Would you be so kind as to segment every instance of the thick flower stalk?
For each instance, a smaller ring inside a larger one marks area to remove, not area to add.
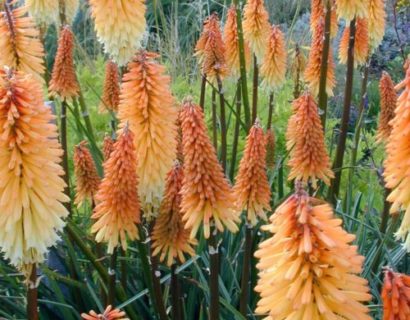
[[[383,302],[383,320],[405,320],[410,319],[410,276],[403,274],[394,272],[390,269],[386,268],[384,274],[384,282],[381,295]]]
[[[124,75],[123,79],[118,116],[123,127],[128,123],[132,132],[135,134],[134,141],[138,159],[137,173],[139,177],[139,196],[144,214],[147,219],[157,215],[162,198],[166,176],[172,167],[176,156],[176,140],[177,130],[176,126],[177,110],[170,89],[170,77],[165,74],[165,67],[156,62],[157,54],[142,51],[137,54],[134,59],[128,66],[129,72]]]
[[[330,160],[326,148],[323,130],[317,106],[313,98],[310,94],[306,93],[293,102],[293,114],[289,120],[286,136],[287,140],[287,149],[290,153],[290,159],[288,163],[291,169],[288,179],[291,180],[301,181],[305,183],[311,182],[314,189],[317,187],[317,180],[321,180],[328,185],[330,184],[330,179],[334,177],[331,167]]]
[[[90,0],[91,14],[94,20],[96,33],[99,39],[103,44],[106,53],[120,66],[126,65],[132,58],[137,50],[141,47],[141,43],[146,27],[146,21],[145,17],[146,7],[144,0]]]
[[[59,0],[26,0],[25,2],[28,7],[29,14],[35,19],[35,21],[40,24],[48,24],[56,22],[58,20],[59,6]]]
[[[390,135],[392,130],[392,126],[391,121],[395,115],[395,111],[397,103],[397,94],[394,87],[394,84],[390,76],[387,72],[383,72],[379,85],[380,101],[380,105],[381,109],[378,128],[377,135],[377,141],[387,141]]]
[[[267,48],[261,66],[260,71],[263,78],[263,86],[271,91],[279,87],[283,84],[285,80],[286,70],[286,48],[284,35],[278,26],[272,26],[270,36],[268,42]]]
[[[62,28],[59,39],[57,52],[53,68],[51,80],[49,86],[49,90],[52,95],[59,96],[61,99],[66,100],[78,96],[80,88],[76,77],[73,57],[74,43],[74,36],[69,26],[66,26]]]
[[[109,158],[114,148],[114,145],[115,141],[110,135],[106,134],[103,141],[103,153],[104,161],[107,161]]]
[[[240,162],[239,169],[236,179],[236,183],[233,189],[236,207],[240,211],[246,210],[247,216],[247,221],[254,226],[257,224],[259,218],[267,220],[266,212],[270,210],[270,203],[271,193],[266,171],[266,142],[265,135],[258,119],[255,124],[250,130],[247,139],[243,157]]]
[[[94,161],[85,141],[84,141],[75,147],[73,159],[74,163],[74,171],[77,183],[76,188],[75,204],[79,206],[86,200],[95,203],[95,196],[98,190],[100,182],[100,178],[98,175]]]
[[[263,57],[265,53],[268,41],[269,35],[270,26],[268,13],[264,5],[264,0],[248,0],[244,8],[243,19],[243,26],[244,38],[259,61],[262,61]]]
[[[308,83],[310,90],[315,97],[319,92],[320,80],[320,73],[322,62],[322,55],[324,39],[324,21],[323,18],[317,26],[313,36],[311,48],[307,65],[304,74],[304,78]],[[332,49],[330,49],[329,53],[327,73],[326,84],[326,91],[329,96],[333,96],[333,90],[336,84],[335,73],[335,65],[333,60],[333,56]]]
[[[345,19],[347,23],[348,23],[355,18],[367,18],[369,13],[369,2],[362,0],[335,0],[336,7],[336,11],[339,19]]]
[[[182,185],[184,175],[182,166],[177,162],[168,174],[166,184],[164,198],[161,205],[159,215],[156,220],[152,235],[153,245],[152,243],[153,255],[159,255],[161,263],[165,261],[168,266],[170,266],[177,261],[184,263],[185,259],[184,254],[195,255],[193,247],[196,243],[196,239],[190,239],[190,229],[185,229],[185,224],[182,219],[183,215],[180,208],[181,202],[181,196],[180,192]]]
[[[96,242],[108,242],[108,253],[112,254],[114,250],[120,242],[123,249],[127,250],[127,239],[134,240],[139,237],[137,226],[140,222],[140,207],[138,197],[138,178],[136,173],[137,163],[136,152],[134,146],[132,132],[126,127],[114,145],[114,149],[111,154],[109,159],[103,164],[105,175],[101,183],[96,197],[97,205],[93,214],[92,218],[96,220],[93,225],[91,231],[96,234]]]
[[[85,320],[129,320],[126,316],[125,312],[118,310],[120,309],[114,309],[111,305],[106,308],[102,314],[98,314],[93,310],[90,311],[89,314],[84,314],[86,313],[81,314],[82,319]]]
[[[321,22],[322,19],[325,19],[325,11],[324,0],[311,0],[311,8],[310,27],[312,34],[314,34],[316,30],[317,25]],[[337,34],[338,30],[338,26],[337,15],[335,10],[335,6],[333,4],[332,8],[331,17],[331,37],[334,38]],[[334,2],[334,0],[327,0],[325,1],[330,1]]]
[[[103,85],[103,89],[102,100],[99,108],[102,113],[106,112],[107,109],[113,112],[117,112],[120,100],[120,83],[118,66],[112,61],[108,61],[106,64],[104,84]]]
[[[211,225],[214,224],[217,229],[222,232],[225,227],[232,232],[238,231],[237,223],[240,223],[239,213],[235,210],[234,205],[235,199],[230,186],[224,175],[222,168],[218,161],[215,150],[207,134],[207,129],[204,120],[204,115],[200,107],[194,104],[190,99],[186,99],[183,104],[183,108],[180,115],[182,124],[183,140],[184,166],[184,175],[183,186],[181,190],[182,200],[181,205],[181,209],[184,214],[183,219],[186,223],[185,228],[192,228],[190,235],[193,239],[202,224],[203,224],[205,238],[209,238]]]
[[[268,129],[265,135],[266,143],[266,164],[267,168],[271,170],[274,169],[275,163],[275,144],[276,146],[275,138],[275,134],[273,130],[274,129]]]
[[[408,251],[410,251],[410,195],[408,186],[410,185],[410,132],[408,129],[410,122],[410,68],[409,66],[404,80],[396,86],[396,90],[405,88],[398,99],[395,111],[395,116],[391,122],[392,130],[386,146],[387,156],[384,166],[385,167],[384,176],[387,188],[392,190],[387,199],[390,202],[392,202],[391,213],[397,213],[401,209],[406,210],[400,227],[396,235],[400,239],[406,239],[405,246]]]
[[[357,247],[351,244],[356,237],[342,229],[342,220],[335,217],[331,206],[318,199],[312,198],[303,190],[297,190],[297,193],[291,196],[282,204],[270,218],[270,224],[262,228],[272,234],[269,238],[261,243],[255,255],[259,260],[257,267],[259,271],[259,279],[255,290],[259,293],[261,298],[258,302],[256,313],[264,316],[268,319],[309,319],[324,320],[335,319],[358,320],[371,320],[368,309],[365,303],[371,300],[367,281],[359,276],[365,258],[358,254]]]
[[[64,193],[65,183],[61,177],[64,173],[60,163],[63,152],[58,141],[57,126],[52,122],[55,118],[48,107],[44,105],[42,86],[32,76],[6,69],[0,71],[0,210],[0,246],[5,258],[10,260],[13,265],[23,269],[27,265],[41,263],[44,259],[49,247],[53,246],[59,238],[58,233],[64,226],[63,219],[68,213],[62,202],[70,201]]]
[[[359,65],[364,64],[367,60],[369,53],[370,48],[369,43],[369,39],[368,24],[367,19],[362,19],[358,18],[356,21],[356,29],[354,51],[354,59],[355,65]],[[350,35],[350,27],[346,27],[343,32],[339,48],[339,60],[341,64],[346,64],[348,59],[349,41]]]
[[[372,48],[377,48],[382,41],[385,33],[386,16],[385,5],[385,0],[369,0],[369,5],[368,26],[369,36]]]
[[[44,62],[44,49],[39,37],[39,32],[32,18],[27,15],[27,7],[23,6],[12,9],[9,4],[4,4],[4,11],[0,12],[0,46],[1,50],[0,59],[0,68],[7,66],[16,70],[35,75],[40,80],[45,71]]]
[[[240,54],[238,36],[237,23],[236,6],[232,5],[228,11],[226,20],[224,28],[224,39],[226,51],[226,64],[229,71],[231,75],[235,78],[239,78],[240,74]],[[251,57],[251,52],[249,47],[247,43],[244,43],[245,56],[246,68],[248,70],[250,65]]]
[[[220,28],[219,19],[216,13],[214,13],[205,20],[202,33],[195,47],[195,54],[198,58],[198,61],[203,75],[206,75],[209,80],[215,82],[217,78],[221,79],[228,74],[228,70],[225,57],[225,46]]]

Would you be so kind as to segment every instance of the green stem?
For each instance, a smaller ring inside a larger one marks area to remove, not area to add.
[[[229,175],[232,182],[234,179],[235,169],[237,156],[237,152],[239,140],[240,128],[241,106],[242,106],[241,101],[241,83],[239,80],[237,85],[236,104],[236,117],[233,142],[232,149],[232,156],[230,170],[230,175]]]
[[[249,99],[248,94],[247,79],[246,62],[245,53],[244,38],[242,24],[242,16],[241,9],[239,5],[239,0],[233,0],[234,5],[236,6],[236,10],[237,28],[239,48],[240,68],[240,77],[242,92],[243,105],[244,109],[245,123],[247,131],[248,131],[251,125],[251,119]]]
[[[207,79],[206,75],[202,75],[201,85],[200,100],[200,106],[204,111],[205,103],[206,87]]]
[[[293,91],[294,99],[295,99],[299,98],[301,89],[301,85],[300,80],[301,69],[299,63],[299,61],[300,49],[299,45],[296,45],[295,50],[295,59],[297,62],[296,76],[294,84],[294,93]]]
[[[252,121],[251,125],[253,125],[254,124],[257,117],[258,97],[258,90],[259,74],[259,70],[258,63],[256,55],[254,55],[254,59],[253,86],[252,106]]]
[[[84,97],[82,92],[81,90],[79,96],[78,100],[80,107],[83,119],[84,119],[85,125],[90,136],[91,137],[95,140],[95,137],[92,124],[90,118],[87,106],[85,102]]]
[[[274,108],[274,93],[272,92],[269,97],[269,104],[268,115],[267,128],[268,130],[271,129],[272,124],[272,120]]]
[[[121,268],[121,283],[124,289],[125,288],[127,287],[127,273],[128,275],[127,268],[127,263],[126,258],[127,256],[126,251],[124,251],[121,247],[120,251],[121,255],[122,258],[120,262]]]
[[[213,144],[216,152],[218,152],[218,148],[217,129],[217,123],[216,96],[216,89],[213,89],[212,92],[212,126],[213,140]]]
[[[354,70],[354,52],[356,28],[356,19],[353,19],[350,23],[350,33],[348,53],[347,68],[345,91],[343,113],[341,122],[339,139],[336,152],[335,160],[333,165],[333,169],[335,172],[335,177],[332,181],[328,194],[328,199],[332,204],[336,203],[340,188],[342,170],[339,169],[343,166],[343,163],[346,146],[348,127],[352,97]]]
[[[70,184],[69,177],[68,154],[67,131],[67,102],[63,99],[61,106],[60,132],[60,140],[63,151],[64,152],[62,162],[64,173],[63,179],[64,179],[66,185],[64,191],[64,193],[70,198]],[[71,213],[71,203],[70,201],[65,204],[67,210]]]
[[[224,172],[226,172],[227,160],[227,125],[226,118],[225,101],[223,87],[222,82],[219,76],[217,78],[218,88],[220,100],[220,116],[221,138],[221,159],[222,165]]]
[[[327,85],[327,81],[328,65],[330,49],[331,25],[331,7],[332,5],[330,0],[326,0],[326,10],[324,31],[325,35],[323,46],[321,61],[320,77],[319,88],[319,107],[322,111],[321,118],[323,130],[325,130],[327,114],[327,109],[328,97],[326,89]]]
[[[114,250],[111,256],[109,269],[108,270],[109,279],[108,282],[108,290],[107,305],[115,305],[115,298],[116,278],[116,266],[118,249],[114,247]]]
[[[36,264],[32,264],[32,268],[28,283],[27,294],[27,315],[28,319],[33,320],[37,320],[39,319],[38,308],[38,292],[36,284],[37,284],[37,269]]]
[[[158,315],[160,320],[167,320],[168,318],[165,307],[163,299],[162,288],[161,290],[160,276],[161,278],[160,272],[158,268],[158,258],[155,256],[151,256],[151,274],[153,285],[154,295],[156,303]]]
[[[182,310],[180,302],[180,289],[179,285],[178,276],[176,272],[177,264],[173,264],[171,268],[171,287],[172,309],[172,319],[175,320],[182,320],[182,314],[181,310]]]
[[[208,240],[210,261],[210,277],[209,281],[210,293],[209,320],[220,320],[219,313],[219,285],[218,281],[219,275],[219,250],[218,246],[217,233],[216,229],[211,230],[210,236]]]
[[[251,260],[252,250],[252,239],[253,227],[248,221],[245,225],[245,246],[243,258],[242,276],[241,283],[240,307],[240,313],[247,319],[247,309],[249,297],[250,275]]]

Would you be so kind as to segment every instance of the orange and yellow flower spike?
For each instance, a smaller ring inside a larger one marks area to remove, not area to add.
[[[369,4],[368,0],[335,0],[337,15],[339,19],[344,19],[348,23],[355,18],[367,18],[369,14]]]
[[[370,51],[369,42],[368,24],[367,19],[362,19],[358,18],[356,21],[356,30],[354,50],[354,59],[355,65],[360,65],[366,63]],[[348,59],[348,55],[350,32],[350,27],[346,27],[343,32],[339,48],[339,59],[341,64],[346,64]]]
[[[410,319],[410,276],[403,274],[394,272],[390,269],[386,268],[384,272],[384,281],[381,295],[383,302],[383,320],[406,320]]]
[[[223,170],[217,158],[215,150],[207,134],[207,129],[204,120],[204,115],[200,107],[194,104],[190,98],[186,98],[180,115],[183,135],[184,175],[183,186],[181,190],[182,200],[181,205],[181,209],[184,214],[183,218],[186,228],[192,228],[190,235],[193,239],[197,233],[199,228],[203,225],[205,238],[209,238],[210,234],[211,224],[214,224],[217,229],[222,232],[225,227],[232,232],[238,231],[237,223],[240,222],[239,214],[234,207],[234,203],[235,199],[230,186],[224,175]]]
[[[257,305],[256,313],[270,319],[307,319],[324,320],[335,319],[358,320],[371,320],[368,307],[364,304],[371,300],[367,281],[360,277],[364,260],[364,257],[358,254],[357,246],[351,244],[356,237],[342,229],[343,220],[336,218],[330,205],[318,199],[310,198],[306,191],[297,186],[297,192],[280,205],[270,219],[271,223],[261,228],[271,234],[268,239],[260,243],[255,255],[259,261],[257,265],[259,272],[259,279],[255,290],[261,295]]]
[[[62,230],[65,224],[63,220],[69,213],[61,202],[69,202],[68,198],[64,193],[65,183],[62,177],[64,173],[60,163],[63,152],[57,138],[57,126],[52,122],[55,118],[48,107],[44,105],[42,85],[31,75],[6,69],[0,71],[0,207],[0,246],[5,256],[13,265],[23,269],[29,265],[43,262],[49,247],[55,245],[59,238],[58,232]]]
[[[325,10],[324,1],[330,1],[334,2],[334,0],[311,0],[311,8],[310,27],[312,34],[314,34],[316,30],[316,28],[318,24],[323,19],[325,19]],[[331,38],[333,38],[337,35],[338,29],[338,24],[336,12],[335,7],[333,2],[332,6],[331,19]]]
[[[35,20],[39,24],[51,24],[58,21],[59,7],[59,0],[26,0],[25,3],[27,6],[30,14]]]
[[[102,314],[98,314],[93,310],[90,311],[89,314],[84,314],[86,313],[81,314],[82,319],[85,320],[129,320],[126,316],[125,312],[118,310],[120,309],[114,309],[110,304],[104,311]]]
[[[372,48],[377,48],[382,41],[385,33],[386,16],[385,5],[385,0],[369,0],[369,9],[368,24],[369,36]]]
[[[141,51],[135,56],[133,61],[128,66],[128,71],[123,78],[118,116],[121,122],[120,127],[124,127],[128,123],[132,132],[135,134],[134,141],[138,159],[137,173],[139,177],[139,195],[144,216],[149,220],[157,215],[162,199],[166,177],[171,168],[176,157],[176,142],[177,130],[176,126],[177,110],[170,89],[170,77],[165,74],[165,67],[156,61],[158,54]]]
[[[114,149],[109,158],[104,164],[104,169],[105,175],[100,185],[96,198],[97,205],[92,216],[95,221],[91,229],[92,233],[96,233],[96,242],[108,242],[108,253],[112,254],[115,248],[120,244],[125,251],[127,248],[127,238],[131,240],[138,239],[139,235],[137,226],[140,222],[140,207],[138,197],[138,178],[136,173],[137,161],[133,140],[133,134],[126,126],[114,145]]]
[[[377,135],[377,141],[387,141],[390,135],[392,130],[392,126],[391,121],[395,115],[395,111],[397,103],[397,94],[394,87],[394,84],[390,76],[387,72],[383,72],[379,85],[380,101],[380,105],[381,109],[378,128]]]
[[[102,100],[100,104],[99,110],[102,114],[108,110],[114,112],[118,112],[118,107],[120,100],[120,83],[118,66],[112,61],[108,61],[106,64],[105,75],[103,89]]]
[[[266,143],[266,162],[267,168],[271,170],[274,169],[275,163],[275,144],[276,146],[275,138],[275,134],[273,129],[268,129],[265,135]]]

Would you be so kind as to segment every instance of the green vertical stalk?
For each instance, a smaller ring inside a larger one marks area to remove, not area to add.
[[[211,320],[220,320],[219,313],[219,285],[218,281],[219,275],[219,249],[217,235],[217,231],[215,227],[211,232],[210,236],[208,240],[209,251],[210,263],[210,276],[209,281],[210,295],[209,318]]]
[[[239,5],[239,0],[233,0],[234,5],[236,6],[236,10],[237,28],[239,48],[240,68],[240,76],[242,92],[242,97],[244,110],[245,122],[246,127],[248,132],[251,126],[251,119],[249,99],[248,93],[246,64],[244,40],[242,24],[242,16],[241,9]]]
[[[60,142],[64,153],[63,155],[62,164],[64,172],[63,178],[66,184],[64,192],[70,198],[70,184],[69,177],[68,154],[67,131],[67,103],[64,99],[61,104],[60,127]],[[69,200],[65,205],[71,215],[71,203]]]
[[[328,201],[335,205],[339,193],[342,173],[342,169],[346,145],[348,126],[350,115],[350,110],[352,98],[354,70],[354,51],[356,28],[356,19],[353,19],[350,23],[350,29],[347,68],[345,91],[343,113],[341,122],[339,138],[336,153],[333,169],[335,172],[335,177],[332,181],[328,194]]]
[[[127,263],[126,258],[127,256],[126,251],[121,248],[120,250],[121,256],[120,266],[121,268],[121,283],[124,289],[125,288],[127,287],[127,273],[128,275],[127,268]]]
[[[205,104],[206,86],[207,81],[207,77],[204,73],[204,75],[202,75],[201,86],[200,98],[200,102],[199,104],[202,109],[203,110],[204,110]]]
[[[88,109],[85,102],[84,97],[81,90],[80,89],[80,94],[78,100],[82,114],[83,120],[84,118],[85,126],[91,138],[92,137],[95,141],[95,137],[89,114]]]
[[[212,92],[212,124],[213,142],[214,147],[216,151],[217,153],[218,151],[218,147],[217,128],[217,123],[216,96],[216,91],[213,87]]]
[[[319,88],[319,108],[322,110],[321,119],[323,130],[325,130],[327,114],[327,109],[328,97],[326,89],[327,79],[328,65],[330,49],[331,25],[331,7],[332,5],[330,0],[326,0],[326,10],[324,31],[325,35],[324,39],[323,46],[321,61],[320,77]]]
[[[237,85],[236,102],[236,118],[234,132],[234,138],[232,148],[232,156],[230,169],[230,173],[229,175],[232,182],[234,180],[234,176],[237,157],[237,152],[239,140],[240,130],[241,107],[242,106],[241,99],[241,83],[239,80]]]
[[[254,124],[257,117],[258,97],[258,92],[259,74],[259,70],[258,63],[256,55],[254,55],[253,72],[253,87],[252,106],[252,121],[251,125],[253,125]]]
[[[117,258],[118,248],[114,248],[114,250],[112,254],[111,253],[110,263],[108,271],[108,276],[109,276],[107,288],[108,287],[107,305],[115,305],[115,298],[116,278],[116,266]]]
[[[39,319],[38,308],[38,292],[36,284],[37,284],[37,268],[36,264],[31,264],[32,268],[28,283],[27,292],[27,318],[31,320],[37,320]]]
[[[220,100],[220,116],[221,138],[221,159],[222,165],[224,172],[226,172],[227,160],[227,123],[226,118],[225,101],[223,87],[221,79],[218,75],[217,77],[217,81]]]
[[[301,69],[299,63],[300,48],[298,44],[297,44],[295,48],[295,59],[297,62],[296,76],[294,84],[294,92],[293,90],[294,99],[295,99],[299,98],[301,89],[301,85],[300,80]]]
[[[272,92],[269,97],[269,106],[268,113],[267,128],[268,130],[271,129],[272,124],[272,120],[274,108],[274,93]]]
[[[252,252],[252,240],[253,226],[247,221],[245,224],[245,246],[243,258],[242,274],[241,283],[240,306],[240,311],[243,316],[247,319],[247,309],[249,297],[250,277],[251,260]]]
[[[172,319],[175,320],[182,320],[182,307],[180,301],[180,289],[178,277],[177,272],[176,274],[177,265],[178,264],[174,263],[171,268],[171,287],[172,309]]]
[[[349,173],[348,179],[349,183],[349,187],[347,190],[347,194],[345,204],[345,212],[350,211],[352,201],[353,193],[352,195],[353,189],[353,180],[355,172],[355,168],[357,160],[357,156],[361,133],[363,122],[365,108],[364,108],[367,95],[367,91],[369,68],[369,62],[366,62],[363,73],[361,92],[361,98],[358,110],[359,117],[356,125],[354,139],[353,147],[351,155]]]
[[[160,320],[167,320],[168,318],[165,307],[162,295],[162,292],[160,280],[160,273],[158,269],[158,260],[156,256],[151,256],[151,274],[153,286],[154,294],[158,315]]]

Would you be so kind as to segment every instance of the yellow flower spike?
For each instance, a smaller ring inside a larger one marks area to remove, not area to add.
[[[288,163],[291,169],[288,179],[291,180],[301,181],[305,183],[311,182],[314,189],[317,187],[318,178],[328,185],[330,184],[330,180],[334,175],[331,169],[330,160],[326,148],[322,125],[319,115],[317,106],[313,98],[310,94],[306,93],[293,102],[293,114],[289,120],[286,137],[287,139],[287,149],[290,153],[290,159]]]
[[[380,115],[379,124],[376,138],[378,142],[383,141],[387,141],[391,133],[392,129],[392,125],[391,121],[395,115],[395,111],[397,103],[397,94],[394,87],[394,84],[390,76],[387,72],[383,72],[379,85],[380,99],[380,104],[381,108]]]
[[[146,21],[145,17],[146,7],[144,0],[90,0],[91,14],[94,20],[96,33],[100,41],[103,43],[105,51],[119,66],[124,66],[131,60],[134,55],[136,50],[140,49],[143,37],[146,27]]]
[[[310,28],[313,35],[315,31],[318,23],[320,23],[321,19],[325,19],[325,13],[324,0],[311,0],[311,7]],[[333,38],[337,35],[338,31],[338,24],[336,12],[334,2],[332,6],[331,19],[331,38]],[[328,0],[333,2],[335,1],[333,0]]]
[[[385,0],[369,0],[369,7],[368,26],[370,41],[373,48],[377,48],[382,41],[385,33],[386,16],[385,5]]]
[[[368,26],[367,19],[362,19],[358,18],[356,21],[356,30],[354,50],[354,61],[356,66],[359,65],[364,64],[367,60],[369,53],[369,39]],[[348,55],[350,32],[350,27],[345,27],[340,43],[339,52],[339,59],[341,64],[346,64],[348,59]]]
[[[224,37],[226,52],[226,63],[229,70],[231,74],[234,78],[238,78],[240,75],[240,58],[238,37],[236,8],[233,4],[228,11],[225,25],[224,30]],[[251,59],[251,52],[249,46],[245,41],[244,45],[245,55],[246,69],[249,70]]]
[[[367,18],[369,14],[369,0],[336,0],[336,9],[337,15],[339,19],[344,19],[348,23],[355,18]]]
[[[183,215],[180,208],[181,200],[181,196],[180,192],[184,175],[182,166],[177,162],[168,174],[167,179],[164,197],[160,209],[159,215],[155,221],[152,237],[153,242],[152,246],[153,250],[153,255],[159,255],[161,263],[165,261],[168,266],[170,266],[177,261],[184,263],[185,259],[184,254],[195,255],[193,247],[198,242],[194,239],[190,239],[190,229],[185,229],[185,224],[182,219]]]
[[[105,176],[100,185],[96,198],[97,205],[91,218],[96,220],[91,228],[91,232],[96,234],[96,242],[108,242],[108,253],[112,254],[115,248],[120,244],[125,251],[127,248],[127,239],[134,240],[139,238],[137,226],[140,222],[140,207],[138,197],[138,178],[136,173],[137,161],[136,154],[133,142],[133,134],[126,126],[114,145],[114,149],[109,158],[104,164],[104,168]]]
[[[27,15],[27,7],[24,6],[13,9],[9,4],[4,4],[4,11],[0,12],[0,46],[1,50],[0,59],[0,64],[1,68],[7,66],[16,70],[35,75],[39,80],[43,81],[42,75],[45,73],[44,60],[44,48],[39,38],[40,34],[32,18]]]
[[[65,184],[62,178],[64,173],[60,163],[63,152],[57,138],[57,126],[52,122],[55,118],[48,107],[44,105],[42,86],[30,75],[6,69],[0,71],[0,205],[0,245],[5,257],[15,266],[19,268],[29,265],[43,262],[49,247],[53,246],[59,239],[58,233],[64,226],[63,219],[69,214],[61,202],[68,202],[69,198],[64,193]]]
[[[230,186],[224,175],[223,170],[217,158],[215,150],[207,134],[207,129],[204,120],[204,115],[200,107],[192,102],[190,98],[184,100],[180,116],[183,136],[184,174],[183,186],[181,192],[182,198],[181,209],[184,214],[183,218],[186,228],[192,228],[190,237],[195,238],[199,228],[203,225],[205,239],[210,237],[211,223],[221,232],[226,228],[232,232],[237,232],[238,228],[237,224],[240,222],[239,213],[235,210],[234,205],[235,200]]]
[[[243,18],[243,26],[244,38],[247,42],[259,61],[262,61],[263,57],[265,53],[269,35],[270,26],[268,13],[264,5],[264,0],[248,0],[245,5],[244,9]]]
[[[259,218],[267,220],[266,212],[270,210],[270,200],[271,196],[270,187],[267,176],[266,167],[266,142],[265,135],[258,119],[250,130],[247,139],[243,157],[240,163],[235,185],[233,189],[236,207],[240,211],[246,210],[247,216],[247,221],[254,226],[257,224]]]
[[[396,235],[397,239],[405,240],[405,246],[408,252],[410,249],[410,195],[408,186],[410,185],[410,131],[408,130],[410,122],[410,68],[409,66],[404,80],[396,86],[396,90],[404,89],[397,101],[397,105],[395,111],[395,117],[391,120],[392,130],[386,146],[387,157],[384,164],[385,169],[384,176],[387,188],[392,190],[387,200],[392,203],[391,213],[396,214],[401,209],[405,211],[401,225]]]
[[[139,177],[139,194],[144,217],[149,220],[156,216],[162,199],[166,176],[172,167],[176,157],[177,135],[176,121],[177,117],[177,110],[170,89],[170,77],[165,74],[165,67],[156,62],[157,54],[141,51],[135,56],[133,61],[128,66],[128,71],[123,78],[118,116],[121,122],[119,127],[123,128],[128,123],[132,132],[135,134],[134,141],[138,159],[137,173]]]
[[[270,223],[261,228],[271,234],[266,241],[261,242],[255,256],[259,261],[257,265],[259,278],[255,290],[260,295],[255,314],[262,315],[268,319],[307,319],[324,320],[335,319],[358,320],[371,320],[368,307],[364,304],[372,299],[366,279],[360,277],[364,260],[358,253],[357,247],[351,244],[355,237],[342,229],[342,220],[335,216],[330,205],[320,200],[311,197],[297,185],[297,191],[282,204],[277,209],[270,219]]]
[[[26,0],[25,2],[28,7],[28,10],[30,14],[35,20],[38,24],[50,24],[58,21],[59,9],[59,0]]]
[[[270,35],[265,55],[262,61],[260,71],[263,78],[263,86],[271,91],[279,87],[284,83],[286,74],[286,48],[284,35],[278,26],[272,26]]]

